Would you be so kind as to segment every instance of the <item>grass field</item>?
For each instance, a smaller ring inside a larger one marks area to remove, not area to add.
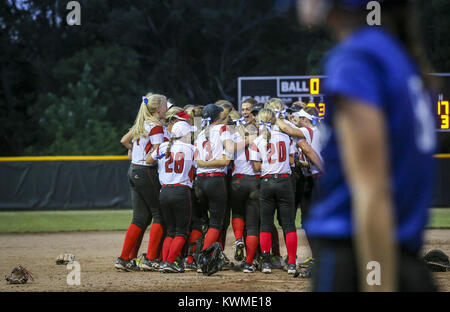
[[[132,210],[92,210],[70,211],[43,211],[21,212],[0,212],[0,233],[50,232],[75,231],[87,231],[126,230],[130,223],[132,215]],[[431,217],[428,227],[433,228],[450,228],[450,209],[446,208],[436,208],[431,210]],[[300,226],[300,219],[298,212],[296,223],[298,229]]]

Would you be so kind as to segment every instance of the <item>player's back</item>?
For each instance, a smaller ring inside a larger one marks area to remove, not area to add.
[[[211,126],[209,128],[209,134],[207,138],[207,130],[202,130],[197,137],[195,144],[196,150],[196,159],[204,161],[218,160],[223,158],[224,155],[231,159],[233,155],[228,154],[225,149],[223,144],[224,140],[231,139],[231,135],[226,126],[222,124]],[[197,174],[202,173],[222,172],[225,173],[227,172],[227,166],[217,168],[203,168],[201,167],[197,168]]]
[[[179,141],[174,141],[171,147],[170,154],[168,154],[168,150],[169,142],[165,142],[159,146],[157,151],[155,151],[157,155],[166,154],[164,157],[158,160],[158,168],[159,178],[161,185],[184,185],[190,187],[192,187],[194,172],[194,145],[184,143]]]
[[[251,160],[261,161],[261,176],[264,176],[268,174],[291,174],[291,171],[289,155],[294,153],[292,142],[289,136],[277,130],[272,130],[269,145],[267,145],[267,141],[263,134],[259,136],[255,140],[251,146]]]
[[[325,69],[326,74],[325,91],[330,97],[326,122],[331,124],[334,112],[332,96],[338,95],[360,99],[382,112],[385,117],[388,134],[388,145],[387,150],[391,175],[391,181],[395,210],[397,217],[397,239],[408,249],[416,251],[420,248],[422,240],[421,233],[427,221],[427,210],[432,190],[433,153],[435,144],[434,126],[429,99],[424,90],[417,68],[404,48],[396,39],[380,27],[366,27],[353,34],[345,41],[332,50],[327,59]],[[326,173],[321,182],[321,193],[324,197],[313,207],[310,219],[306,225],[311,235],[326,235],[346,238],[352,234],[351,195],[343,173],[336,133],[330,130],[330,135],[322,154],[325,163]]]
[[[160,144],[164,142],[164,131],[162,126],[148,123],[145,123],[144,126],[146,134],[133,142],[132,155],[132,163],[138,165],[149,166],[145,161],[149,153],[153,151],[155,145]]]

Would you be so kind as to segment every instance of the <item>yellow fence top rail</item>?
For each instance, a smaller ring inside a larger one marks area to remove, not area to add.
[[[108,160],[128,160],[128,155],[109,155],[107,156],[34,156],[12,157],[0,157],[0,162],[19,162],[40,161],[85,161]]]
[[[434,157],[437,158],[450,158],[450,154],[435,154]]]

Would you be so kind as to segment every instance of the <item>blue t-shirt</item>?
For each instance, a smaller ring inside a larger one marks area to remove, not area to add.
[[[336,238],[349,238],[353,232],[353,226],[351,214],[351,194],[343,173],[341,158],[332,122],[334,109],[331,96],[338,95],[359,99],[384,113],[388,129],[388,139],[391,185],[394,203],[397,241],[405,248],[414,252],[418,251],[422,245],[422,234],[428,220],[427,211],[432,194],[433,182],[435,136],[434,123],[429,96],[424,88],[416,66],[401,44],[381,27],[364,27],[356,32],[332,50],[325,58],[325,72],[327,76],[325,83],[325,92],[329,98],[325,126],[328,133],[328,140],[322,152],[327,173],[320,181],[321,197],[313,206],[309,217],[305,223],[305,228],[309,236]]]

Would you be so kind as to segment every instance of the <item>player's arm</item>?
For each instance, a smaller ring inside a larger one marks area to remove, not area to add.
[[[197,160],[197,165],[198,167],[209,168],[217,168],[226,166],[230,163],[230,159],[224,155],[223,155],[222,159],[214,160],[209,161]]]
[[[122,145],[124,145],[128,150],[132,150],[133,145],[132,142],[132,132],[131,130],[123,136],[120,141]]]
[[[261,166],[262,162],[260,161],[252,161],[252,166],[254,171],[256,172],[260,172],[261,170]]]
[[[297,146],[301,148],[302,152],[311,160],[313,164],[317,166],[321,171],[322,172],[324,172],[324,167],[322,162],[320,158],[316,152],[314,150],[307,142],[306,140],[300,140],[297,144]]]
[[[235,143],[235,147],[234,145],[235,151],[239,151],[243,149],[256,139],[258,137],[255,135],[250,135],[246,137],[245,138],[245,139],[241,141]]]
[[[347,98],[337,98],[336,113],[334,120],[336,127],[340,149],[342,156],[345,174],[348,180],[353,200],[352,204],[356,246],[362,290],[367,291],[395,291],[397,286],[396,281],[397,271],[396,262],[393,205],[389,176],[387,132],[385,118],[380,110],[359,100]],[[372,261],[376,261],[380,264],[381,272],[381,285],[369,286],[366,280],[368,272],[367,264]]]
[[[154,147],[153,152],[148,154],[148,155],[146,159],[146,163],[151,165],[152,164],[156,162],[158,157],[162,155],[158,155],[159,147],[160,144],[156,144]],[[164,156],[163,154],[162,156]]]
[[[305,136],[301,130],[293,128],[282,120],[283,119],[278,118],[276,122],[276,124],[280,129],[283,132],[290,136],[294,137],[305,138]]]

